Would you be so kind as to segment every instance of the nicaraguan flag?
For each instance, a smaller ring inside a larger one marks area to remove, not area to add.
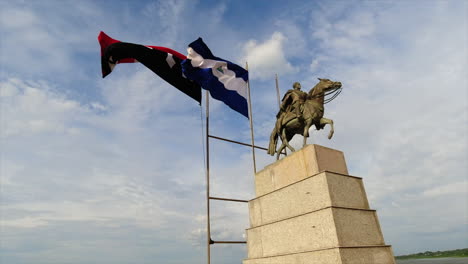
[[[231,108],[248,118],[247,89],[248,71],[241,67],[226,60],[214,56],[202,39],[198,38],[197,40],[189,44],[187,60],[182,61],[182,70],[185,76],[197,83],[205,89],[209,91],[212,97],[223,102]]]

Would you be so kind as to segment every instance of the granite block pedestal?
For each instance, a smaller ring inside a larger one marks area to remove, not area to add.
[[[250,227],[247,231],[248,258],[242,264],[395,264],[391,246],[385,244],[375,210],[370,209],[364,187],[361,178],[348,175],[346,163],[342,152],[317,145],[310,145],[268,166],[256,174],[255,179],[256,198],[249,201]]]

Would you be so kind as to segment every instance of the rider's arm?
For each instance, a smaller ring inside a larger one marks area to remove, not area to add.
[[[280,108],[280,111],[285,111],[290,102],[289,102],[291,98],[291,90],[288,90],[288,91],[283,98]]]

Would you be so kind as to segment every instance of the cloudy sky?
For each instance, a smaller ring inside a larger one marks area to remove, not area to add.
[[[467,123],[467,1],[292,1],[136,1],[14,1],[0,0],[0,262],[6,264],[45,263],[205,263],[205,204],[203,142],[203,108],[139,64],[119,65],[111,75],[102,80],[97,36],[100,30],[121,41],[169,47],[184,53],[187,45],[201,35],[215,55],[243,64],[248,60],[250,71],[256,144],[267,146],[277,109],[274,76],[278,72],[281,92],[285,92],[297,80],[306,91],[315,85],[318,77],[341,81],[345,87],[340,96],[326,107],[325,116],[335,121],[336,131],[333,140],[327,140],[327,130],[313,131],[309,142],[343,150],[351,174],[363,177],[371,208],[377,209],[386,242],[392,245],[396,255],[432,250],[444,250],[468,247]],[[211,141],[212,195],[244,199],[254,198],[252,163],[249,148]],[[249,225],[247,205],[216,202],[212,205],[213,240],[243,240],[244,230]],[[247,119],[211,99],[211,134],[245,142],[251,141]],[[234,264],[247,257],[245,245],[212,247],[213,263]],[[257,167],[262,168],[275,160],[264,152],[257,152]],[[293,138],[294,146],[300,147],[301,137]]]

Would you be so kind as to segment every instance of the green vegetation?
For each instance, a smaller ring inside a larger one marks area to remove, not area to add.
[[[438,251],[434,252],[428,251],[420,253],[415,254],[405,255],[394,257],[397,259],[409,259],[430,258],[434,258],[455,257],[468,257],[468,248],[463,248],[465,249],[460,249],[445,251]]]

